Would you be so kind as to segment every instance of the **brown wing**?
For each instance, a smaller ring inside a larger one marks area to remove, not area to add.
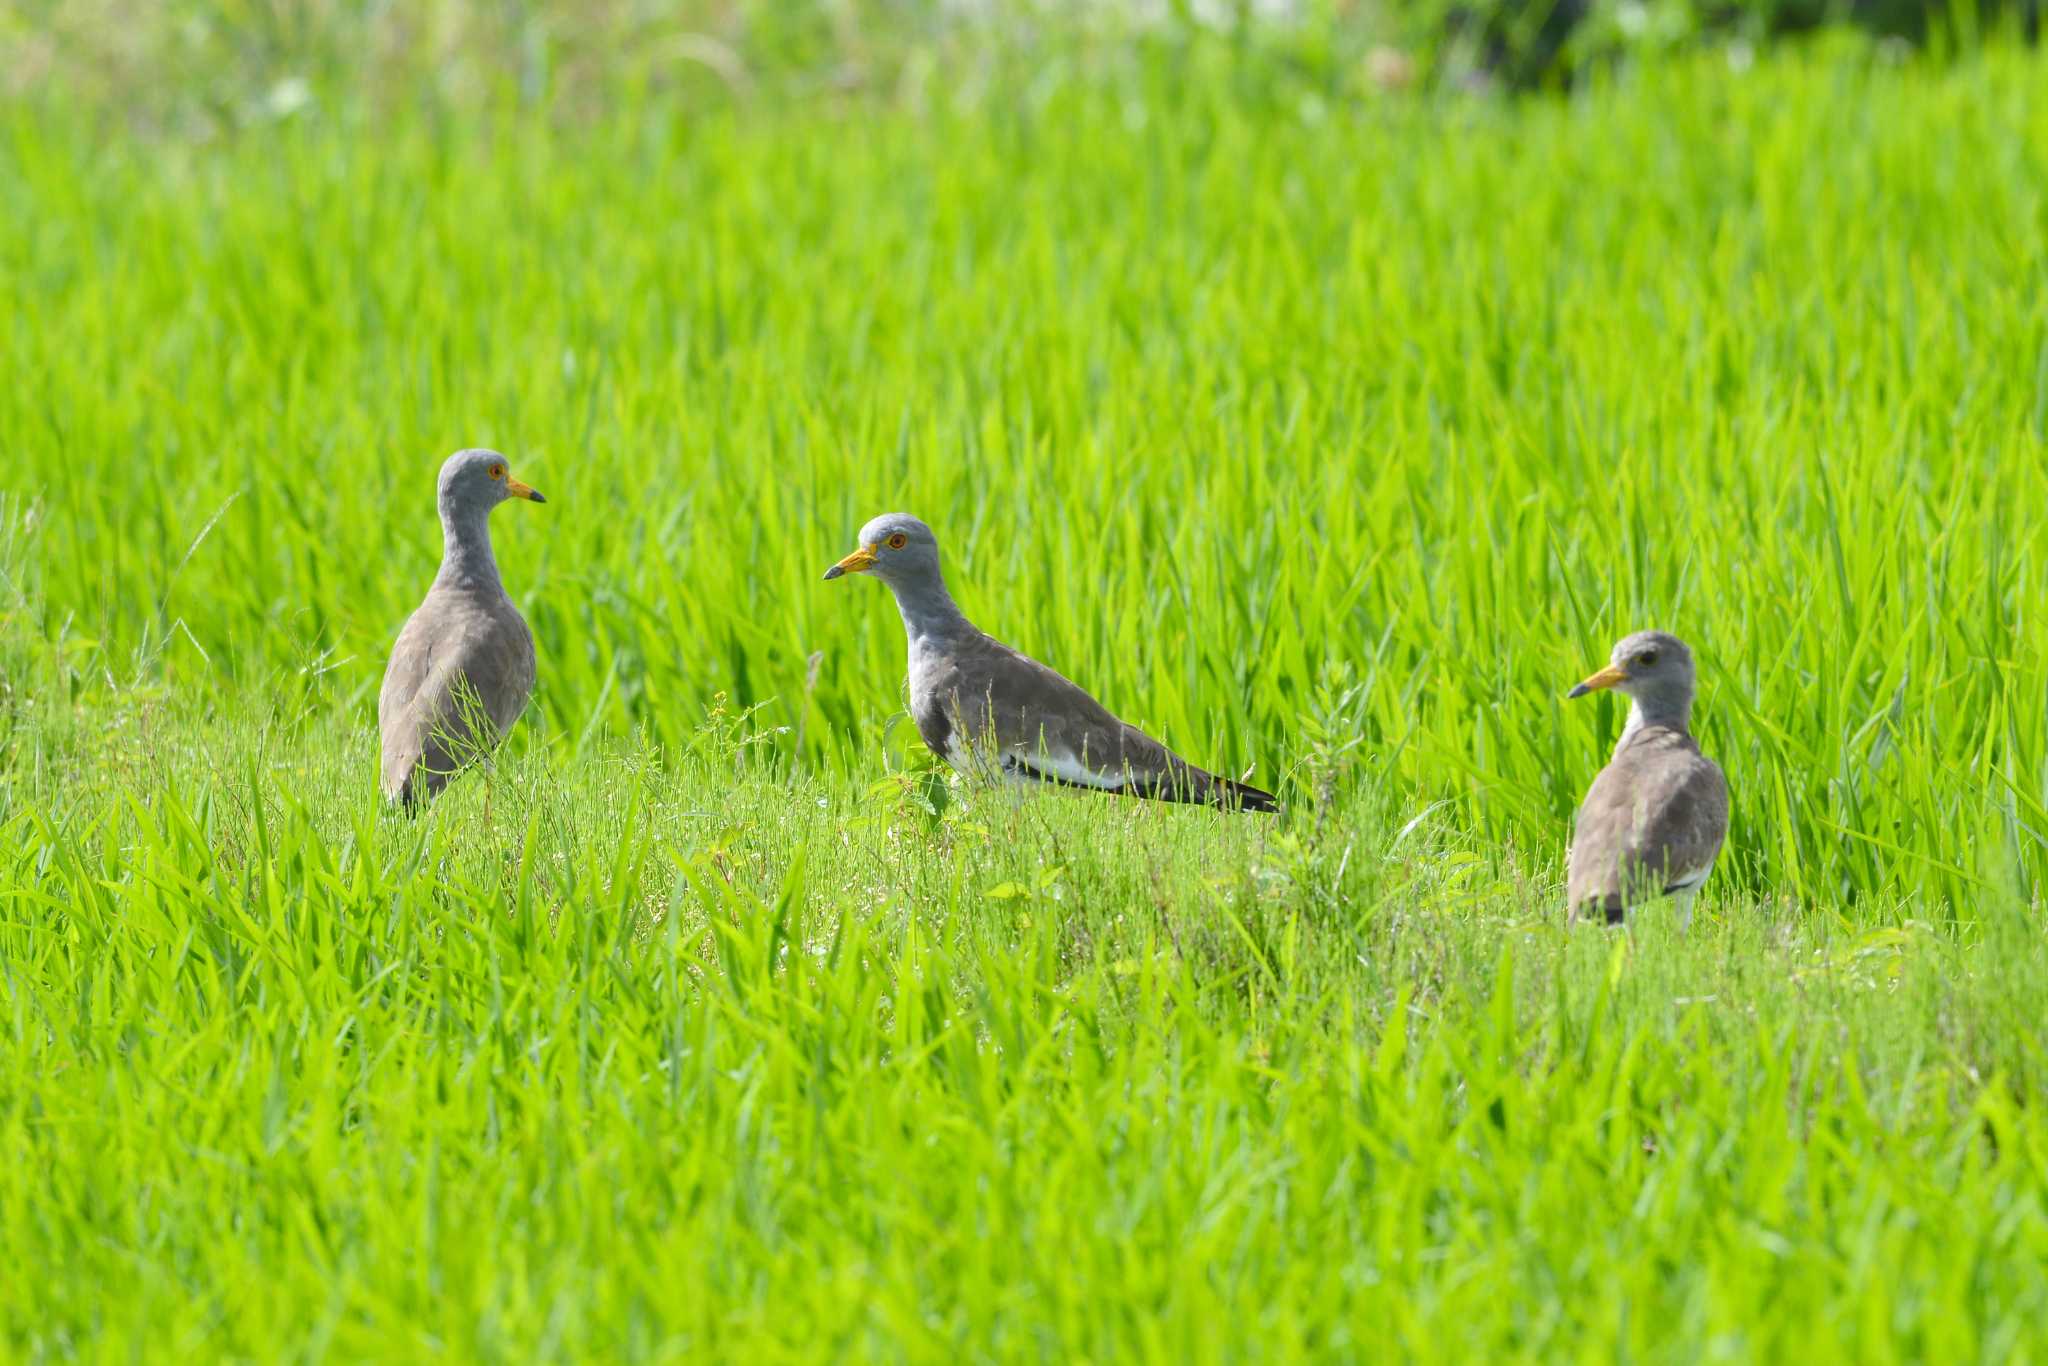
[[[936,749],[950,759],[954,725],[959,737],[1016,776],[1161,799],[1272,809],[1271,794],[1220,778],[1190,764],[1155,739],[1117,718],[1087,692],[1051,668],[979,632],[973,639],[956,642],[926,683],[918,722],[929,743],[935,732],[946,731]]]
[[[1597,776],[1578,814],[1570,857],[1567,898],[1573,914],[1596,909],[1612,917],[1657,896],[1697,885],[1711,868],[1726,836],[1727,792],[1722,772],[1681,732],[1666,730],[1641,734]]]
[[[439,792],[453,772],[495,744],[522,713],[535,679],[535,660],[530,632],[510,601],[482,602],[435,590],[408,621],[395,644],[379,698],[383,791],[388,799],[410,801]],[[473,690],[475,705],[468,705],[465,695]]]

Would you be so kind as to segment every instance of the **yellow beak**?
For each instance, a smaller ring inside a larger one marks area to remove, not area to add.
[[[1582,681],[1568,693],[1568,698],[1576,698],[1597,690],[1610,689],[1627,680],[1629,676],[1625,670],[1618,666],[1610,665]]]
[[[542,494],[529,485],[508,476],[506,483],[507,490],[511,495],[538,503],[545,503],[546,499]]]
[[[846,556],[825,572],[824,578],[829,581],[850,573],[862,572],[871,568],[876,562],[876,555],[872,547],[862,547]]]

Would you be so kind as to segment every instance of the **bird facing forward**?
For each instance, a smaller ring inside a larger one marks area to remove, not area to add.
[[[1667,895],[1674,898],[1680,930],[1688,924],[1693,899],[1711,871],[1724,841],[1728,820],[1728,795],[1722,771],[1703,754],[1688,729],[1696,679],[1691,651],[1679,638],[1659,630],[1628,635],[1614,647],[1609,664],[1570,690],[1571,699],[1602,689],[1618,689],[1630,698],[1630,713],[1609,764],[1596,776],[1577,815],[1569,860],[1567,899],[1569,918],[1600,917],[1610,924],[1622,923],[1640,905]]]

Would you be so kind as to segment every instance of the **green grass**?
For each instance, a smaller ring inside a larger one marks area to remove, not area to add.
[[[1833,42],[1735,72],[1719,57],[1649,68],[1558,101],[1353,98],[1216,41],[924,103],[832,96],[716,114],[638,87],[577,110],[320,98],[293,117],[192,138],[53,94],[0,107],[0,493],[0,1342],[10,1356],[597,1358],[695,1354],[1206,1359],[1258,1355],[2017,1360],[2048,1353],[2047,1006],[2048,602],[2048,61],[2001,47],[1951,66],[1897,65]],[[1278,821],[933,782],[901,712],[901,627],[876,584],[818,581],[868,515],[896,507],[932,521],[964,609],[1192,756],[1282,791]],[[496,514],[499,558],[539,641],[541,688],[501,759],[415,822],[379,810],[372,711],[386,648],[434,570],[433,469],[462,444],[494,444],[550,501]],[[1687,636],[1702,659],[1701,740],[1730,776],[1734,831],[1690,934],[1565,932],[1558,904],[1569,815],[1620,723],[1611,703],[1559,701],[1623,631],[1655,623]]]

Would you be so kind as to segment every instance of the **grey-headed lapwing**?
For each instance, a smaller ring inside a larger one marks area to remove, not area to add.
[[[934,753],[962,772],[998,772],[1016,780],[1061,784],[1164,800],[1256,811],[1278,809],[1271,793],[1194,767],[1145,733],[1119,720],[1081,688],[1052,669],[1002,644],[967,621],[942,581],[935,535],[925,523],[908,514],[888,514],[871,520],[859,534],[859,547],[825,572],[826,580],[864,571],[884,581],[894,593],[907,634],[909,709],[923,740]]]
[[[387,800],[411,806],[438,793],[457,769],[495,745],[524,710],[536,678],[535,648],[527,625],[504,591],[488,534],[488,516],[497,504],[513,497],[544,503],[541,493],[511,477],[505,457],[491,450],[467,449],[448,457],[438,476],[438,508],[444,536],[443,560],[428,593],[397,636],[379,695],[378,711],[382,746],[382,788]]]
[[[1569,698],[1612,687],[1628,695],[1631,709],[1610,763],[1596,776],[1578,812],[1569,859],[1567,900],[1571,920],[1588,915],[1621,924],[1636,907],[1663,896],[1673,897],[1681,930],[1688,924],[1693,898],[1712,869],[1728,828],[1727,787],[1720,768],[1702,754],[1688,729],[1696,679],[1691,653],[1682,641],[1663,631],[1632,633],[1614,647],[1610,664],[1570,690]]]

